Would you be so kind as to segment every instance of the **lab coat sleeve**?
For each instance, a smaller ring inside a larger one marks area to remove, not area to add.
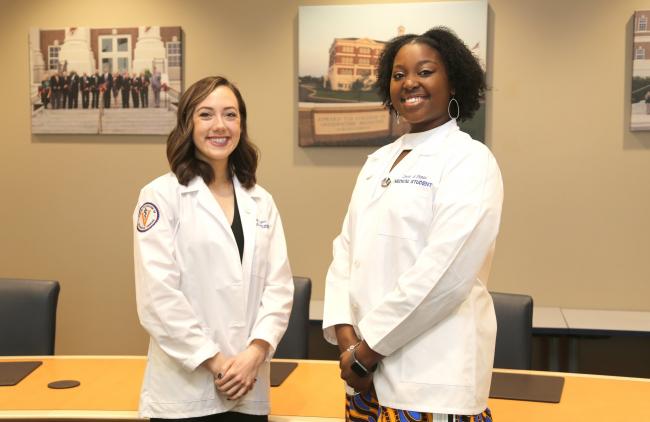
[[[350,281],[350,253],[349,248],[350,244],[349,233],[349,212],[348,210],[343,223],[341,233],[336,237],[333,243],[333,260],[330,266],[326,277],[323,320],[323,330],[324,338],[329,342],[334,345],[338,344],[335,331],[335,326],[339,324],[348,324],[352,325],[352,320],[350,310],[349,285]]]
[[[380,303],[363,317],[359,324],[359,329],[370,348],[383,355],[388,356],[454,312],[461,303],[468,297],[478,272],[497,235],[500,219],[503,194],[502,178],[494,158],[487,148],[480,146],[456,155],[450,159],[442,175],[433,203],[433,219],[426,235],[426,245],[412,266],[400,276],[394,289],[386,294]]]
[[[173,208],[163,194],[157,189],[147,186],[141,192],[134,215],[134,259],[137,309],[140,323],[164,352],[177,361],[189,371],[196,369],[202,362],[218,353],[220,347],[207,335],[208,329],[202,326],[187,299],[180,289],[180,271],[176,260],[173,241],[176,226]],[[147,202],[155,204],[159,212],[159,220],[148,230],[141,232],[137,229],[140,207]]]
[[[268,251],[259,251],[267,254],[267,267],[264,279],[264,285],[260,307],[249,338],[249,343],[256,339],[265,340],[270,346],[268,358],[272,356],[287,327],[292,307],[294,285],[288,257],[285,238],[282,223],[277,208],[271,199],[270,215],[268,219],[271,231]]]

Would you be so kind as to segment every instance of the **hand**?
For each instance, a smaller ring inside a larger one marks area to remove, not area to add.
[[[365,392],[371,389],[373,382],[373,374],[371,373],[364,377],[359,377],[351,368],[351,364],[353,363],[352,354],[350,351],[345,351],[340,356],[339,366],[341,370],[340,377],[351,387],[357,392]]]
[[[245,350],[234,357],[228,368],[222,375],[215,380],[215,384],[218,390],[227,396],[229,400],[237,400],[250,391],[253,387],[257,379],[258,370],[268,354],[269,344],[262,340],[255,339]]]
[[[216,355],[208,359],[202,363],[202,366],[206,367],[212,374],[215,380],[219,378],[229,369],[233,362],[233,358],[227,356],[222,353],[217,353]]]
[[[348,385],[359,392],[366,392],[372,385],[372,372],[363,377],[358,376],[351,368],[353,361],[352,351],[346,350],[340,356],[341,378],[345,380]],[[370,348],[365,341],[361,341],[354,349],[354,353],[357,359],[363,366],[369,370],[374,367],[385,357]]]

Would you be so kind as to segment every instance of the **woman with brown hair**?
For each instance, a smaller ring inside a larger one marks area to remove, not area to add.
[[[134,215],[134,251],[137,307],[141,323],[150,335],[148,362],[141,393],[140,412],[142,417],[169,419],[192,419],[216,421],[265,421],[269,412],[269,361],[287,326],[293,298],[293,285],[281,221],[271,195],[256,183],[257,150],[248,138],[246,107],[239,90],[224,77],[206,77],[195,83],[182,95],[179,103],[177,123],[167,140],[167,154],[171,172],[156,179],[142,189]]]

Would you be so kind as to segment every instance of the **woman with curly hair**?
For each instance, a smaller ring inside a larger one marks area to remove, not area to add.
[[[488,148],[459,129],[457,122],[473,116],[485,91],[484,73],[478,61],[460,39],[449,29],[438,27],[419,35],[404,35],[393,39],[386,45],[379,62],[378,89],[385,105],[396,117],[410,123],[410,132],[370,155],[359,175],[340,234],[334,241],[333,260],[327,274],[323,328],[326,339],[339,346],[341,375],[349,387],[346,404],[347,420],[492,421],[487,406],[496,335],[496,319],[486,280],[500,221],[503,192],[501,175],[497,163]]]

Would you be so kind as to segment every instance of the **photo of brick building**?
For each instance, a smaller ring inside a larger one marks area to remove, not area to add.
[[[391,142],[409,130],[408,124],[391,116],[382,103],[375,86],[377,79],[377,64],[387,42],[397,36],[407,34],[420,34],[435,26],[446,26],[454,30],[485,67],[487,28],[487,0],[468,0],[459,2],[406,3],[358,5],[304,6],[299,7],[298,76],[299,146],[370,145],[380,146]],[[461,124],[463,129],[479,140],[485,140],[485,107],[483,103],[475,117]]]

